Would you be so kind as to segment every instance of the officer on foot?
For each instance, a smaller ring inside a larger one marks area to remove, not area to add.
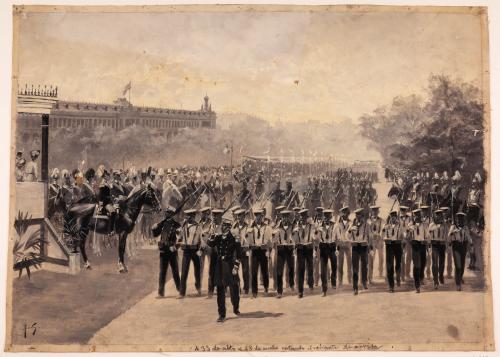
[[[238,272],[241,256],[241,248],[240,244],[231,233],[231,221],[228,219],[223,219],[221,228],[221,232],[210,237],[207,243],[218,252],[215,268],[215,284],[217,288],[217,301],[219,318],[216,321],[221,323],[225,321],[226,316],[225,295],[226,288],[229,288],[233,310],[236,315],[240,315],[239,306],[239,281]]]

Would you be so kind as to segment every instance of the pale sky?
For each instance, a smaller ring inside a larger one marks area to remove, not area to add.
[[[355,119],[380,105],[390,103],[394,96],[422,93],[430,73],[443,73],[479,83],[481,71],[481,35],[479,16],[460,14],[411,13],[277,12],[270,13],[254,12],[186,13],[32,13],[21,16],[19,51],[19,84],[58,84],[60,98],[85,101],[110,102],[119,96],[127,81],[132,80],[131,102],[135,104],[199,110],[204,94],[208,93],[216,112],[243,112],[269,119],[286,121]]]

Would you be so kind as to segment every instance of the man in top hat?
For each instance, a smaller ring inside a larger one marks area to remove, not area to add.
[[[240,192],[238,194],[238,202],[241,207],[248,209],[252,206],[253,200],[252,195],[250,191],[247,186],[247,182],[244,178],[241,182],[242,187],[241,188]]]
[[[420,289],[421,283],[424,277],[424,273],[426,262],[427,247],[429,243],[428,230],[428,224],[422,220],[421,209],[416,209],[412,211],[413,215],[412,222],[408,227],[408,238],[411,243],[414,283],[417,294],[420,293]]]
[[[347,273],[348,283],[351,283],[352,279],[352,262],[351,247],[346,235],[349,228],[351,224],[351,220],[349,218],[350,211],[349,207],[345,206],[340,209],[340,216],[337,222],[334,227],[334,231],[335,239],[333,239],[337,242],[338,256],[338,263],[337,267],[338,271],[338,283],[341,287],[343,283],[344,261],[346,262],[347,268]]]
[[[215,284],[217,288],[217,300],[219,319],[216,321],[221,323],[225,321],[226,316],[225,295],[226,288],[229,288],[233,310],[236,315],[240,315],[239,306],[239,280],[238,273],[241,256],[242,256],[240,242],[231,234],[231,220],[224,218],[221,227],[221,232],[215,234],[208,239],[208,245],[218,252],[215,267]]]
[[[337,250],[334,232],[334,228],[335,222],[333,218],[333,210],[329,209],[325,209],[323,212],[324,216],[322,222],[318,222],[318,225],[316,233],[317,240],[319,245],[321,273],[322,293],[325,297],[328,289],[328,264],[330,261],[330,267],[331,271],[330,276],[330,282],[333,289],[336,289],[337,265],[337,256],[336,254]]]
[[[307,269],[307,282],[310,289],[312,291],[314,287],[313,270],[313,263],[315,232],[315,226],[311,219],[308,218],[308,209],[305,208],[299,211],[300,216],[300,220],[298,221],[293,230],[294,235],[294,239],[297,255],[297,267],[298,289],[299,298],[303,298],[305,273]]]
[[[295,267],[294,260],[294,251],[293,228],[293,223],[291,220],[291,210],[281,210],[281,218],[275,227],[273,233],[273,241],[276,247],[277,253],[276,275],[277,285],[277,298],[281,298],[283,293],[283,278],[285,263],[287,268],[287,273],[286,275],[288,284],[291,290],[294,290]]]
[[[25,178],[25,175],[26,161],[23,156],[23,152],[22,151],[18,151],[16,155],[15,169],[16,179],[17,182],[23,182]]]
[[[456,219],[455,223],[451,225],[448,235],[452,247],[455,270],[455,282],[457,291],[461,291],[465,266],[465,261],[467,250],[467,245],[471,240],[471,236],[469,228],[466,223],[466,214],[462,212],[458,212],[456,215]]]
[[[197,213],[197,209],[189,209],[184,211],[186,218],[182,224],[180,230],[180,234],[179,243],[182,248],[183,254],[181,266],[181,280],[180,297],[183,298],[186,294],[186,285],[189,272],[189,268],[192,261],[194,267],[195,283],[195,287],[199,295],[201,295],[201,264],[200,260],[201,254],[201,241],[202,231],[201,227],[195,219]]]
[[[177,241],[177,235],[180,225],[175,219],[176,210],[170,206],[165,209],[165,216],[163,220],[157,223],[152,226],[152,232],[154,237],[161,236],[158,245],[160,255],[159,274],[158,298],[164,298],[166,278],[168,267],[170,264],[173,279],[178,292],[180,292],[181,285],[178,268],[178,258],[176,245]]]
[[[251,285],[253,298],[256,298],[258,293],[258,275],[259,267],[262,275],[264,288],[266,294],[268,293],[269,283],[269,269],[268,271],[269,262],[268,261],[272,244],[272,228],[263,222],[264,213],[262,209],[258,209],[253,211],[255,218],[248,230],[246,239],[251,250],[251,271],[252,281]]]
[[[37,160],[40,154],[40,150],[34,150],[30,151],[31,161],[26,164],[25,171],[25,179],[23,179],[27,182],[36,182],[38,179],[38,165]]]
[[[246,211],[245,209],[237,208],[233,213],[235,221],[231,229],[231,233],[240,244],[242,253],[241,258],[243,286],[244,293],[246,296],[249,292],[250,278],[250,249],[247,238],[248,236],[249,227],[245,220]]]
[[[81,187],[81,192],[82,200],[87,203],[95,203],[96,201],[96,197],[94,189],[95,183],[95,171],[93,168],[89,168],[85,173],[84,175],[85,179]]]
[[[358,293],[358,275],[360,264],[361,262],[361,280],[364,289],[367,289],[368,267],[368,253],[371,248],[371,233],[370,228],[365,219],[364,214],[364,208],[359,208],[354,211],[356,216],[348,230],[347,236],[352,248],[352,260],[353,282],[353,291],[356,296]]]
[[[446,228],[443,221],[443,211],[439,209],[434,212],[433,222],[430,223],[429,228],[429,237],[431,241],[432,251],[432,273],[434,281],[434,287],[437,291],[439,283],[440,284],[444,285],[444,270],[447,234]]]
[[[256,197],[259,198],[263,195],[264,191],[264,185],[265,183],[263,177],[263,171],[261,170],[259,170],[257,176],[255,180],[255,187],[254,192]]]
[[[393,209],[390,213],[386,223],[382,229],[382,236],[384,240],[386,248],[386,261],[387,279],[389,286],[389,290],[392,294],[394,291],[394,272],[396,272],[396,278],[397,286],[400,286],[401,276],[402,246],[404,229],[399,220],[398,211]]]
[[[378,276],[381,277],[383,276],[384,252],[384,243],[381,234],[383,224],[383,220],[379,216],[380,207],[374,205],[370,207],[370,217],[368,222],[372,236],[372,241],[374,254],[369,256],[368,276],[368,280],[371,285],[373,279],[373,275],[375,256],[375,252],[378,257]]]

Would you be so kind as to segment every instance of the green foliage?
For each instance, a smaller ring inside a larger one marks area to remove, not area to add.
[[[465,172],[469,177],[474,171],[483,171],[483,132],[484,128],[483,117],[483,107],[478,89],[472,85],[444,75],[430,75],[427,90],[427,99],[424,101],[415,95],[395,98],[390,108],[384,107],[375,109],[373,113],[364,115],[360,118],[361,134],[370,140],[372,144],[381,154],[386,164],[404,168],[414,171],[445,171],[452,172],[457,169]]]
[[[19,271],[19,277],[21,277],[23,270],[25,270],[29,279],[30,279],[31,275],[30,267],[34,267],[35,269],[39,269],[42,262],[41,254],[42,244],[47,243],[42,237],[40,229],[33,230],[27,237],[26,233],[30,224],[31,216],[28,216],[28,213],[24,214],[19,211],[14,223],[16,234],[14,238],[13,248],[14,264],[13,268],[15,271]]]

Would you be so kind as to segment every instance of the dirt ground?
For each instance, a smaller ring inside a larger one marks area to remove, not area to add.
[[[117,317],[150,293],[156,287],[155,271],[158,259],[156,250],[139,250],[137,255],[128,261],[129,274],[117,274],[117,248],[105,248],[101,257],[91,256],[93,270],[87,270],[76,276],[46,271],[40,271],[32,274],[30,281],[24,274],[21,278],[13,278],[13,318],[12,335],[14,344],[63,344],[86,343],[96,331]],[[25,325],[31,328],[35,322],[36,331],[33,335],[34,327],[28,330],[25,338]]]

